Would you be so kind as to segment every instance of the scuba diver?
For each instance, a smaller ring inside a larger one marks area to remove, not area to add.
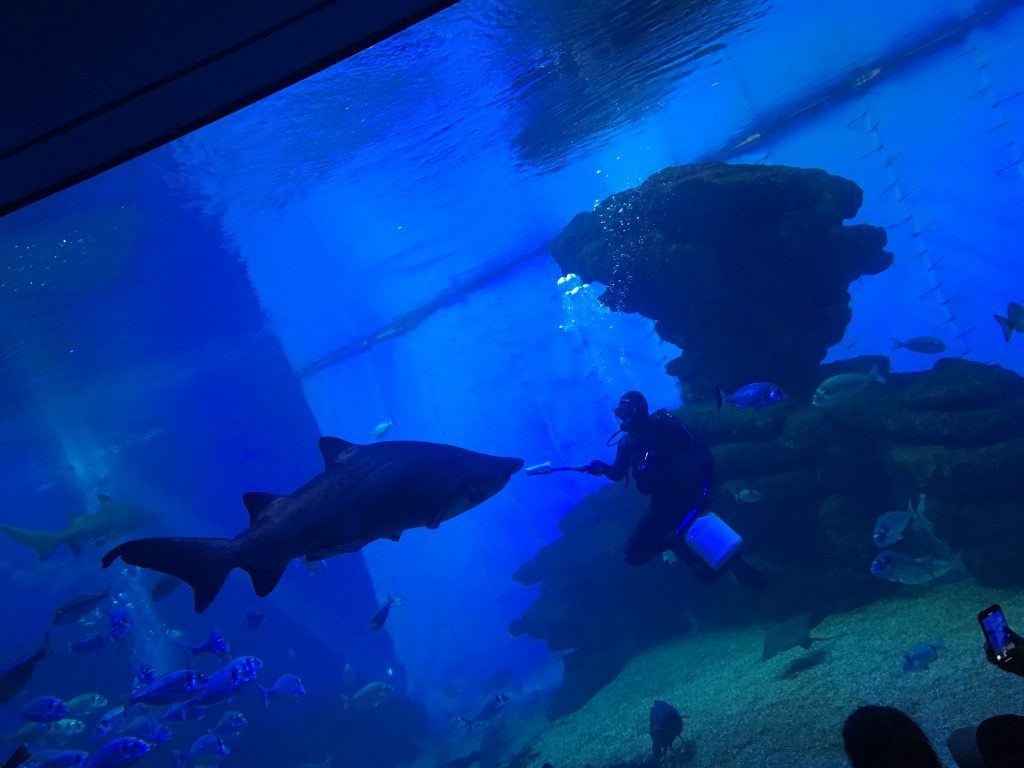
[[[617,451],[612,465],[597,459],[581,469],[587,473],[618,481],[631,474],[640,493],[650,497],[649,507],[630,535],[623,557],[631,565],[642,565],[666,551],[672,551],[678,559],[692,568],[697,579],[706,584],[728,571],[742,584],[757,589],[766,588],[768,580],[737,552],[743,540],[714,514],[708,514],[714,477],[714,460],[708,448],[682,423],[665,409],[650,413],[646,398],[638,391],[629,391],[622,396],[613,412],[620,422],[621,439],[616,443]],[[693,535],[698,529],[704,534],[699,540]]]

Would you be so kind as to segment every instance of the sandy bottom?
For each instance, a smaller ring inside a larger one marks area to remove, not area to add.
[[[733,766],[740,768],[838,768],[845,765],[840,732],[845,717],[862,704],[883,704],[903,709],[921,724],[947,766],[954,765],[944,744],[950,732],[996,714],[1024,711],[1024,680],[994,669],[986,661],[976,613],[993,602],[1000,602],[1012,627],[1024,627],[1024,592],[1004,593],[966,582],[922,591],[912,591],[847,614],[829,617],[814,629],[814,637],[833,638],[811,647],[828,649],[827,661],[790,679],[779,678],[786,666],[807,652],[797,648],[761,663],[763,633],[760,629],[703,633],[655,648],[632,660],[619,676],[581,710],[557,722],[531,744],[531,767],[550,761],[555,768],[601,767],[640,762],[650,756],[649,711],[654,699],[666,700],[687,716],[683,737],[691,745],[668,760],[670,765],[703,768]],[[900,664],[903,652],[918,643],[942,641],[948,651],[926,670],[904,673]]]

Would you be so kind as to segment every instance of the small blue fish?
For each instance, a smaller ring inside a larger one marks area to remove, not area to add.
[[[775,384],[768,382],[755,382],[742,387],[732,394],[728,394],[719,386],[717,390],[717,407],[721,411],[726,403],[730,403],[740,409],[753,408],[757,411],[771,404],[788,400],[788,396],[782,388]]]
[[[70,712],[65,702],[58,698],[51,696],[43,696],[30,700],[20,711],[21,717],[26,720],[38,723],[49,723],[68,717]]]
[[[119,640],[125,636],[131,628],[133,624],[132,618],[129,612],[122,606],[117,606],[110,612],[109,621],[109,631],[110,635],[113,640]]]
[[[73,642],[69,645],[69,649],[72,653],[79,654],[90,654],[98,652],[111,643],[112,639],[106,634],[92,633],[84,636]]]
[[[68,626],[80,620],[97,609],[100,604],[108,598],[109,590],[101,593],[79,595],[64,602],[56,611],[53,618],[53,625],[58,626]]]
[[[269,705],[269,701],[273,699],[293,703],[298,702],[306,693],[301,681],[298,677],[292,674],[283,674],[270,689],[257,686],[265,708]]]
[[[139,715],[126,725],[123,732],[125,735],[139,738],[149,743],[165,743],[173,737],[170,729],[152,717],[144,715]]]
[[[205,653],[221,657],[230,655],[230,647],[224,635],[216,629],[212,629],[210,633],[208,639],[202,644],[198,646],[190,646],[186,644],[181,644],[181,647],[190,651],[195,656]]]
[[[259,629],[264,621],[264,617],[263,613],[252,611],[248,611],[246,614],[246,625],[248,630],[255,631]]]
[[[224,738],[230,737],[238,735],[247,724],[248,721],[242,713],[237,711],[229,711],[224,713],[216,725],[211,732],[215,735]]]
[[[120,737],[110,741],[93,754],[86,764],[84,768],[127,768],[137,762],[151,750],[149,744],[137,738],[131,737]]]
[[[219,737],[208,733],[197,738],[186,753],[175,752],[171,753],[177,768],[185,768],[196,764],[201,758],[222,757],[230,754],[230,750],[226,743]]]
[[[924,643],[915,645],[904,654],[901,663],[902,670],[906,672],[924,670],[928,669],[929,665],[938,659],[941,652],[945,652],[945,647],[940,641],[932,644]]]
[[[946,351],[946,344],[940,339],[930,336],[925,337],[918,337],[912,338],[902,341],[894,337],[892,339],[892,351],[897,351],[900,349],[904,349],[921,354],[940,354]]]
[[[993,315],[1003,333],[1004,339],[1007,343],[1010,341],[1014,332],[1020,333],[1024,333],[1024,306],[1016,302],[1010,302],[1007,311],[1007,316]]]
[[[208,706],[231,699],[244,687],[254,681],[263,664],[259,659],[251,656],[245,656],[234,660],[224,667],[209,675],[203,688],[190,702],[194,706]]]
[[[471,718],[460,717],[460,720],[465,723],[469,732],[472,732],[473,726],[478,723],[490,721],[500,714],[509,703],[511,699],[507,694],[499,693],[489,699],[475,717]]]
[[[156,705],[174,704],[192,699],[202,688],[206,679],[199,673],[187,669],[171,672],[157,678],[145,688],[133,694],[129,699],[132,704],[138,703]]]
[[[384,626],[388,619],[392,606],[399,607],[405,604],[401,598],[395,598],[388,592],[385,604],[378,609],[372,618],[371,623],[371,630],[378,631]]]
[[[123,729],[127,723],[127,719],[124,706],[118,706],[107,711],[98,721],[93,731],[92,738],[97,741],[112,732],[118,732]]]

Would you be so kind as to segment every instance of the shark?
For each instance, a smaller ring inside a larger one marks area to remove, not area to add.
[[[100,545],[122,537],[158,520],[158,516],[155,512],[135,504],[115,499],[105,495],[98,495],[99,508],[91,514],[71,515],[68,527],[59,531],[45,531],[0,525],[0,530],[12,539],[28,546],[36,551],[41,562],[48,560],[60,545],[66,545],[74,555],[79,555],[87,544]]]
[[[248,572],[256,595],[264,598],[274,590],[290,561],[298,557],[310,562],[357,551],[377,539],[399,540],[404,531],[420,527],[433,529],[495,496],[524,465],[521,459],[488,455],[450,445],[412,441],[383,441],[362,445],[327,436],[318,441],[325,469],[289,496],[250,491],[241,498],[249,514],[250,526],[233,538],[160,537],[131,540],[111,549],[101,560],[105,569],[117,560],[177,577],[193,587],[195,611],[202,612],[212,603],[231,570],[238,568]]]

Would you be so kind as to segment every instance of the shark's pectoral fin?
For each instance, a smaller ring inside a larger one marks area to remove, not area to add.
[[[242,500],[244,505],[248,511],[250,516],[250,527],[255,527],[262,519],[267,508],[281,496],[262,492],[248,492],[243,494]]]
[[[338,463],[344,454],[353,449],[359,447],[358,445],[335,437],[324,436],[319,439],[319,449],[324,460],[325,466],[328,468]]]
[[[287,560],[280,562],[262,562],[246,564],[242,567],[250,576],[254,590],[259,597],[263,597],[271,593],[282,577],[288,564]]]
[[[426,525],[428,529],[433,530],[437,529],[441,523],[454,517],[469,509],[472,505],[466,495],[462,493],[451,493],[443,499],[435,515]]]

